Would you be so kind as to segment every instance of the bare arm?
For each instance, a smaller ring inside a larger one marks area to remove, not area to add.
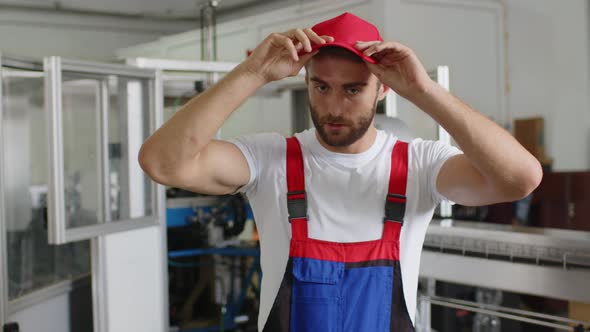
[[[539,162],[506,131],[464,103],[431,80],[417,57],[411,49],[397,42],[360,42],[357,47],[377,60],[378,64],[368,64],[369,69],[385,84],[420,108],[446,129],[465,153],[446,160],[437,177],[437,190],[444,196],[462,205],[476,206],[506,201],[513,201],[526,196],[538,186],[542,177],[542,170]]]
[[[458,144],[465,154],[452,157],[446,161],[441,169],[437,179],[437,189],[444,196],[460,204],[471,206],[484,205],[507,201],[513,201],[525,197],[537,187],[542,177],[542,170],[539,162],[506,131],[495,123],[473,109],[445,90],[439,85],[433,82],[431,89],[412,98],[412,101],[448,131]]]
[[[296,54],[302,48],[311,51],[310,41],[321,43],[326,42],[310,30],[295,29],[283,34],[273,34],[268,37],[256,48],[251,56],[229,73],[219,82],[191,100],[167,122],[145,141],[139,153],[139,162],[143,170],[158,183],[202,193],[213,194],[223,194],[232,192],[249,181],[249,171],[247,161],[239,149],[230,143],[212,139],[227,118],[246,100],[266,83],[297,74],[314,53],[308,53],[300,57]]]
[[[248,181],[249,177],[247,162],[239,150],[232,143],[212,140],[215,134],[229,116],[265,82],[242,68],[238,67],[214,86],[192,99],[167,122],[143,143],[139,156],[140,164],[146,173],[158,183],[203,193],[226,193],[231,192]],[[215,169],[221,169],[226,176],[222,176]]]

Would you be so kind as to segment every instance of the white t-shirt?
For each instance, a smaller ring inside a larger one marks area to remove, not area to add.
[[[316,239],[339,242],[355,242],[379,239],[382,233],[385,201],[389,182],[391,152],[397,139],[393,134],[379,130],[375,142],[367,151],[357,154],[346,154],[330,152],[319,143],[314,128],[295,135],[301,144],[304,161],[305,185],[308,200],[309,236]],[[286,195],[287,191],[286,174],[286,139],[278,134],[256,134],[238,138],[231,141],[241,150],[248,162],[250,170],[250,182],[238,190],[245,193],[252,207],[260,238],[263,279],[261,289],[261,298],[258,327],[262,331],[283,278],[288,259],[291,230],[288,218]],[[436,141],[416,139],[409,144],[408,175],[406,212],[401,235],[400,260],[406,304],[413,323],[415,319],[419,265],[424,237],[435,208],[444,198],[436,191],[436,177],[445,160],[462,152],[456,148]]]

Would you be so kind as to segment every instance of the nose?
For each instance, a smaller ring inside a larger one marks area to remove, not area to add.
[[[346,108],[346,98],[343,97],[338,94],[333,94],[329,97],[328,101],[327,108],[329,112],[332,117],[339,117],[343,115]]]

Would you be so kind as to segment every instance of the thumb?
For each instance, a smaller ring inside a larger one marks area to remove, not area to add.
[[[301,68],[302,67],[315,55],[320,51],[318,50],[314,50],[313,52],[304,54],[305,55],[300,56],[299,61],[297,61],[297,65]]]

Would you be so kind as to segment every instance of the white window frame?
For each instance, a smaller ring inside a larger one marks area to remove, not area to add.
[[[82,275],[75,279],[64,279],[56,283],[40,288],[36,289],[25,295],[11,300],[9,299],[8,280],[7,235],[5,208],[5,178],[4,162],[3,149],[0,149],[0,328],[9,323],[8,318],[16,313],[57,296],[70,292],[75,288],[87,285],[89,282],[90,270],[87,275]],[[44,76],[42,61],[23,57],[9,57],[3,56],[0,52],[0,145],[4,138],[3,127],[3,91],[2,80],[4,68],[13,68],[23,70],[28,70],[39,72],[40,76]]]
[[[108,138],[108,97],[103,86],[100,96],[100,131],[101,149],[99,156],[104,198],[99,211],[102,220],[101,224],[71,228],[66,228],[64,186],[64,171],[62,105],[62,72],[86,75],[113,75],[118,77],[145,80],[149,80],[149,133],[153,132],[156,128],[155,110],[156,74],[155,70],[143,69],[125,65],[98,63],[66,59],[59,57],[48,57],[44,59],[45,82],[45,106],[48,114],[49,150],[50,175],[49,180],[48,207],[49,243],[60,244],[95,238],[104,235],[157,225],[161,223],[160,217],[161,213],[157,197],[159,188],[155,182],[150,182],[152,212],[150,216],[120,220],[113,222],[110,218],[110,206],[108,196],[109,181]],[[128,149],[132,151],[139,150],[142,142],[133,142],[134,146]],[[137,163],[137,158],[128,158],[127,163]]]
[[[1,160],[4,160],[3,149],[0,148],[0,327],[3,327],[6,323],[7,314],[6,314],[8,298],[8,287],[7,258],[6,254],[7,250],[6,241],[6,223],[4,201],[5,194],[4,193],[4,166]],[[0,53],[0,145],[2,142],[4,137],[3,128],[3,86],[2,82],[4,59]]]

